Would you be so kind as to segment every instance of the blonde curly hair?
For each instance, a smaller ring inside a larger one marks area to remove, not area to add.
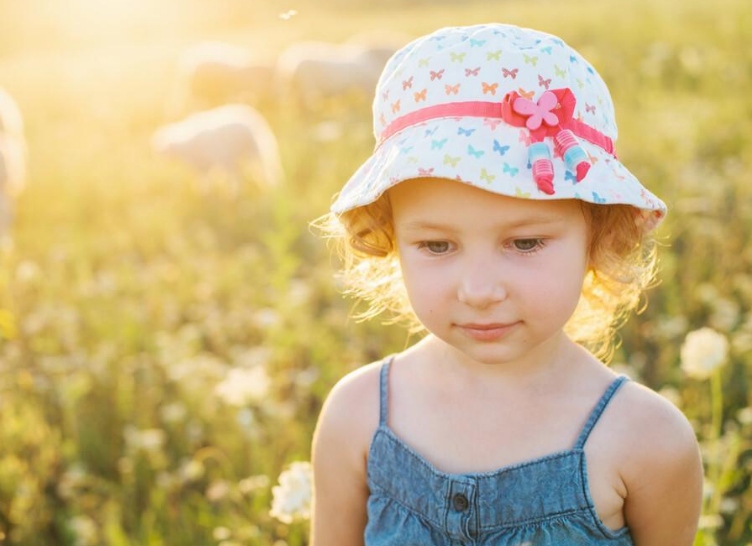
[[[638,209],[626,204],[599,205],[579,200],[590,231],[589,263],[578,305],[564,328],[565,333],[574,341],[583,345],[595,356],[608,365],[620,343],[615,343],[617,332],[634,309],[638,315],[647,307],[647,303],[638,309],[640,297],[646,290],[656,285],[658,241],[650,230],[642,229],[636,220]],[[386,191],[374,202],[339,214],[329,212],[312,221],[310,225],[320,230],[327,241],[334,241],[343,266],[336,276],[344,287],[343,294],[369,302],[367,310],[352,316],[359,322],[372,318],[386,311],[393,315],[382,324],[402,323],[413,334],[428,332],[412,310],[402,279],[395,239],[391,204]]]

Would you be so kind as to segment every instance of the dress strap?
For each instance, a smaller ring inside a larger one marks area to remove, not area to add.
[[[590,433],[613,396],[619,387],[624,383],[630,379],[627,375],[620,374],[610,385],[600,399],[592,411],[584,427],[583,428],[575,445],[575,449],[581,449],[584,445]]]
[[[388,372],[390,363],[396,355],[392,354],[384,358],[380,370],[380,418],[379,422],[380,426],[385,426],[387,422],[388,410]]]

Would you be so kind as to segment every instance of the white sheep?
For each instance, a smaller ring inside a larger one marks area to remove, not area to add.
[[[14,99],[4,89],[0,88],[0,234],[6,243],[10,235],[15,209],[15,201],[26,185],[26,174],[27,146],[24,134],[24,126],[22,114]]]
[[[241,100],[246,101],[256,101],[269,97],[274,69],[274,63],[254,58],[248,50],[228,43],[212,41],[205,41],[190,46],[181,55],[178,61],[176,87],[173,93],[173,105],[185,105],[191,97],[212,104]]]
[[[180,160],[192,167],[199,173],[205,191],[207,190],[214,174],[218,172],[227,175],[231,184],[231,191],[236,197],[240,189],[240,179],[245,169],[250,169],[251,177],[263,186],[269,187],[282,183],[283,173],[277,140],[267,121],[256,109],[244,104],[229,104],[192,114],[181,121],[168,124],[156,130],[151,139],[152,148],[157,152]]]
[[[387,53],[383,48],[356,44],[338,44],[323,42],[310,41],[291,44],[279,55],[275,77],[277,89],[289,99],[291,96],[299,100],[305,107],[310,109],[319,106],[321,100],[346,94],[353,91],[367,98],[372,96],[381,71],[392,52]]]

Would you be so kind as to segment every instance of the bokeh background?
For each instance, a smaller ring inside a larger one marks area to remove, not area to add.
[[[307,545],[310,443],[318,412],[331,386],[347,372],[415,342],[400,327],[348,318],[364,307],[342,297],[333,276],[339,262],[308,223],[328,210],[332,195],[372,150],[370,96],[348,93],[309,108],[282,96],[240,97],[264,114],[278,140],[285,180],[269,188],[245,173],[238,196],[220,189],[205,192],[192,169],[153,153],[148,142],[155,128],[226,99],[183,94],[177,64],[183,50],[207,38],[231,43],[270,63],[289,45],[306,39],[341,43],[362,32],[418,37],[442,26],[498,21],[536,28],[558,35],[588,58],[609,85],[617,110],[619,158],[670,207],[662,227],[660,285],[648,292],[645,309],[625,324],[612,366],[670,398],[692,421],[702,447],[706,473],[704,508],[696,545],[752,545],[752,409],[749,391],[752,361],[752,5],[746,0],[507,1],[307,0],[0,0],[0,85],[16,99],[24,117],[29,164],[25,189],[17,196],[12,241],[4,243],[0,266],[0,544],[35,546]]]

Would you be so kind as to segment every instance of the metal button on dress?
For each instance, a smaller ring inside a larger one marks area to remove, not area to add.
[[[461,511],[465,510],[468,506],[468,500],[466,496],[461,493],[457,493],[453,498],[453,505],[456,511]]]

